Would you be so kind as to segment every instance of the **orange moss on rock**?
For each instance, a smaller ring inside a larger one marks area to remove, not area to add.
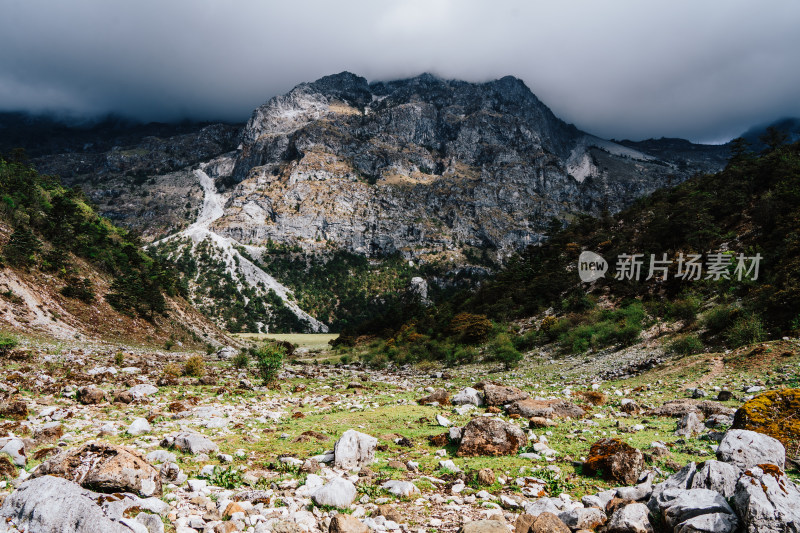
[[[768,435],[779,440],[785,447],[787,456],[793,458],[800,455],[800,389],[785,389],[767,392],[756,397],[742,405],[735,413],[733,428],[754,431]]]

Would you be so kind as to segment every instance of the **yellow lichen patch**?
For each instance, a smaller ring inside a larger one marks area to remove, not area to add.
[[[737,429],[742,429],[756,431],[776,438],[785,446],[788,457],[797,457],[800,452],[800,389],[785,389],[771,391],[758,396],[747,402],[736,412],[733,427]]]

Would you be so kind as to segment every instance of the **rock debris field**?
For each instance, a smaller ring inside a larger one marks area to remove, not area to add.
[[[441,531],[486,532],[800,532],[800,491],[794,480],[800,432],[790,422],[798,407],[798,342],[787,339],[724,356],[709,354],[636,367],[635,372],[602,380],[596,367],[588,375],[580,369],[580,360],[552,360],[548,354],[533,354],[514,372],[498,372],[490,366],[371,368],[357,364],[295,361],[285,366],[278,381],[263,387],[253,369],[234,367],[230,361],[206,355],[205,370],[192,378],[175,372],[191,354],[102,345],[27,345],[1,358],[0,415],[0,531],[111,533],[144,533]],[[608,355],[608,369],[621,367]]]

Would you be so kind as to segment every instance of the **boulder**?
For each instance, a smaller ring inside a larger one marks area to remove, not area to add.
[[[459,533],[509,533],[507,527],[504,522],[502,522],[495,520],[476,520],[465,524],[459,529]]]
[[[483,388],[484,394],[484,401],[489,406],[501,406],[529,398],[529,395],[525,392],[515,387],[496,385],[490,383],[486,383]]]
[[[678,489],[669,489],[666,493],[665,503],[660,510],[664,523],[674,530],[678,528],[680,524],[690,519],[701,515],[712,514],[723,514],[734,515],[733,510],[722,495],[707,489],[692,489],[688,490]]]
[[[800,410],[800,389],[795,388],[772,391],[759,395],[743,404],[735,413],[732,428],[755,431],[768,435],[780,441],[785,448],[786,453],[791,459],[800,456],[800,420],[797,415]]]
[[[156,515],[142,512],[135,516],[135,520],[139,523],[143,525],[148,533],[165,533],[164,525],[162,519]]]
[[[138,503],[135,499],[122,495],[112,497],[116,501],[110,502],[108,496],[91,492],[68,480],[51,476],[42,476],[24,482],[19,488],[5,499],[0,510],[0,517],[6,522],[31,533],[129,533],[136,530],[124,524],[127,519],[123,517],[123,512],[128,508],[135,507]]]
[[[337,468],[346,469],[346,470],[371,464],[374,460],[377,443],[377,439],[371,436],[351,429],[345,432],[336,442],[334,448],[334,463]]]
[[[146,397],[150,396],[158,392],[158,388],[153,385],[149,384],[140,384],[132,387],[127,391],[132,397],[135,401],[139,401]]]
[[[6,439],[0,439],[0,454],[4,454],[8,456],[14,464],[19,467],[24,467],[27,463],[26,446],[23,440],[16,438],[10,438]]]
[[[446,406],[451,404],[450,398],[450,394],[446,390],[442,389],[436,390],[428,396],[420,399],[417,402],[421,404],[438,403],[439,405]]]
[[[521,447],[527,444],[527,436],[518,426],[495,418],[481,417],[472,420],[466,425],[462,433],[462,438],[457,453],[458,457],[487,455],[491,456],[510,455],[515,455]]]
[[[679,399],[665,402],[662,406],[647,411],[646,416],[658,416],[679,418],[690,412],[695,412],[699,410],[697,401],[689,399]]]
[[[8,457],[4,456],[0,456],[0,479],[6,478],[9,479],[13,479],[17,477],[18,473],[17,467],[10,461]]]
[[[20,421],[28,418],[28,408],[26,403],[21,400],[17,400],[6,403],[0,406],[0,416]]]
[[[533,525],[536,519],[536,517],[526,513],[521,513],[518,517],[515,523],[514,533],[528,533]]]
[[[418,488],[411,482],[398,480],[391,480],[384,483],[381,487],[385,490],[394,495],[400,497],[409,497],[420,492]]]
[[[617,508],[606,525],[606,533],[653,533],[654,530],[648,519],[648,507],[640,503],[632,503],[627,505]]]
[[[622,399],[620,406],[620,410],[625,413],[632,415],[636,415],[641,412],[641,408],[638,403],[631,399]]]
[[[566,400],[538,400],[528,399],[516,401],[509,406],[508,411],[509,414],[518,414],[526,418],[540,417],[549,418],[557,417],[572,418],[582,418],[586,413],[582,408]]]
[[[710,460],[701,464],[695,473],[689,488],[696,489],[700,488],[712,490],[720,494],[725,498],[729,498],[733,496],[737,482],[740,476],[741,472],[735,465],[714,460]]]
[[[644,456],[641,451],[618,439],[604,438],[594,443],[590,449],[587,459],[583,465],[583,472],[593,475],[600,471],[606,480],[630,485],[637,481],[644,466]]]
[[[182,432],[175,436],[172,446],[185,453],[189,453],[194,455],[202,453],[212,453],[218,451],[218,446],[212,441],[201,434],[193,432]]]
[[[60,422],[54,421],[45,424],[34,431],[33,439],[36,446],[56,443],[63,435],[63,428]]]
[[[152,429],[147,419],[143,418],[138,418],[129,425],[126,431],[129,435],[134,436],[138,436],[144,434],[150,433]]]
[[[715,401],[704,400],[697,404],[697,408],[702,412],[705,417],[716,415],[724,415],[731,416],[735,414],[735,410],[732,408]]]
[[[694,517],[679,524],[674,530],[675,533],[733,533],[738,529],[739,522],[736,516],[725,513],[715,513],[713,514],[706,514]]]
[[[778,440],[761,433],[746,430],[730,429],[724,436],[717,449],[717,456],[719,460],[733,464],[741,469],[745,469],[765,463],[775,465],[783,471],[785,463],[785,448]]]
[[[536,519],[530,529],[530,533],[571,533],[570,529],[559,517],[552,513],[548,512],[542,512]]]
[[[162,494],[161,478],[158,470],[147,462],[143,456],[133,449],[101,442],[91,442],[82,446],[64,451],[42,463],[33,475],[36,477],[48,475],[61,477],[77,483],[90,490],[109,493],[122,492],[134,492],[146,497]]]
[[[99,404],[105,401],[105,392],[93,385],[82,387],[76,391],[76,400],[80,403],[86,405]]]
[[[691,411],[682,416],[677,423],[677,428],[675,432],[675,436],[691,437],[699,434],[705,431],[705,426],[697,412]]]
[[[451,400],[451,403],[455,405],[472,405],[479,407],[483,406],[484,404],[483,394],[479,391],[471,387],[467,387],[458,392]]]
[[[645,480],[641,482],[637,485],[632,487],[621,487],[617,489],[615,497],[625,500],[638,501],[649,499],[653,491],[653,481],[656,473],[652,472],[647,473]]]
[[[496,482],[496,477],[493,470],[489,468],[481,468],[477,473],[476,477],[479,484],[486,486],[492,485]]]
[[[563,512],[558,515],[561,521],[573,530],[577,530],[581,529],[588,530],[593,530],[606,523],[607,517],[604,512],[597,508],[580,508],[580,507],[569,511]]]
[[[356,518],[347,514],[340,513],[332,517],[328,532],[333,533],[369,533],[369,529],[366,525]]]
[[[346,508],[350,506],[354,500],[356,495],[356,488],[354,484],[345,479],[337,477],[315,491],[312,495],[313,501],[318,505],[325,505],[340,508]]]
[[[669,490],[674,489],[686,490],[690,488],[696,471],[696,466],[694,462],[690,462],[689,464],[668,478],[663,482],[655,485],[647,505],[651,513],[658,515],[660,511],[666,504],[667,500],[671,498]]]
[[[221,360],[229,360],[236,356],[239,351],[235,348],[231,346],[225,346],[216,352],[215,355],[216,359]]]
[[[733,499],[733,505],[743,524],[744,530],[748,533],[771,533],[796,532],[800,531],[800,489],[788,479],[783,471],[773,465],[760,465],[746,470],[737,483]]]

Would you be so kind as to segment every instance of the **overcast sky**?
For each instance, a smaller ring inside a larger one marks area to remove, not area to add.
[[[145,120],[199,119],[245,121],[256,106],[302,82],[347,69],[374,81],[412,76],[427,71],[446,78],[484,81],[511,74],[520,78],[559,116],[584,130],[608,138],[683,137],[698,141],[724,141],[753,125],[785,116],[800,116],[800,1],[602,0],[581,1],[369,0],[282,1],[252,0],[0,0],[0,110],[56,111],[80,116],[114,112]]]

